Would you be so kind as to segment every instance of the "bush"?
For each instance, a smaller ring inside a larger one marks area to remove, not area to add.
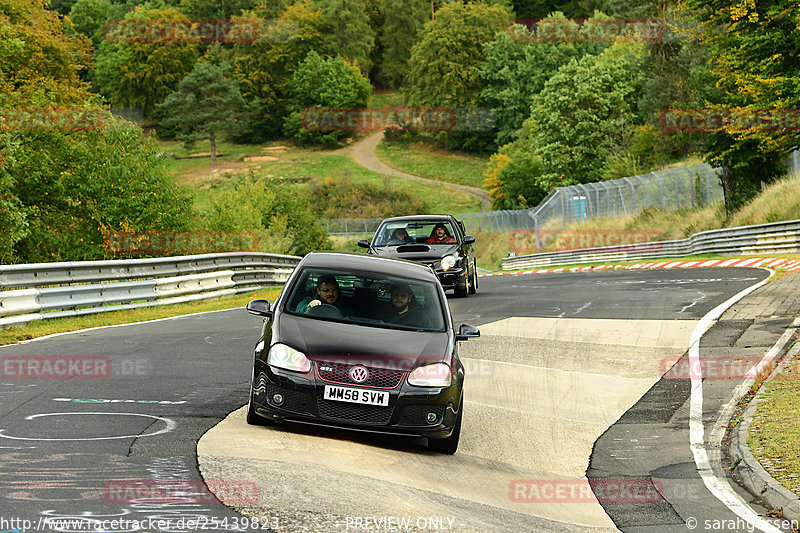
[[[311,251],[321,249],[330,249],[331,245],[326,232],[319,223],[316,215],[307,201],[307,197],[294,186],[274,179],[259,178],[252,174],[239,180],[232,189],[224,192],[214,199],[210,208],[202,214],[199,224],[203,229],[217,231],[242,231],[255,232],[259,237],[259,250],[264,252],[302,255]]]
[[[334,180],[326,177],[323,181],[311,181],[311,197],[315,199],[312,208],[320,218],[382,218],[423,213],[427,211],[427,206],[423,200],[412,196],[401,189],[392,188],[386,181],[383,186],[367,183],[357,184],[348,178]]]
[[[358,68],[348,63],[340,57],[324,59],[312,50],[306,57],[292,77],[290,87],[295,103],[293,111],[284,121],[284,131],[286,135],[294,138],[303,143],[314,143],[333,144],[350,135],[351,131],[333,128],[329,130],[305,129],[303,122],[303,110],[313,109],[324,110],[332,108],[366,108],[372,89],[368,80],[362,76]]]
[[[0,169],[0,181],[11,179],[13,194],[18,198],[27,222],[27,233],[15,244],[16,259],[22,262],[41,262],[101,259],[108,255],[104,247],[104,234],[110,231],[130,231],[177,230],[186,227],[191,217],[191,196],[176,186],[169,172],[169,163],[161,154],[159,145],[135,125],[106,115],[105,125],[95,130],[68,132],[31,132],[4,146],[4,164]]]

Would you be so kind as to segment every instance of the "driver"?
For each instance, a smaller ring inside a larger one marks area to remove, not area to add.
[[[436,244],[443,243],[456,243],[455,239],[451,236],[443,224],[436,224],[430,236],[426,241],[426,243]]]
[[[308,297],[299,303],[296,310],[299,313],[305,313],[311,308],[324,304],[334,306],[346,317],[352,317],[354,312],[351,306],[340,294],[340,290],[339,283],[333,275],[326,274],[319,277],[316,290],[317,297]]]

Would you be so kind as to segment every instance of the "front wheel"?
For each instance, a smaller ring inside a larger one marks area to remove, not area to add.
[[[433,451],[444,454],[452,455],[456,452],[458,447],[460,436],[463,408],[463,399],[457,416],[456,423],[451,436],[443,439],[429,439],[428,448]]]
[[[477,291],[478,283],[478,279],[477,266],[476,262],[473,262],[473,266],[472,270],[471,281],[469,288],[469,293],[474,295]]]
[[[454,292],[455,296],[460,297],[467,297],[469,293],[469,274],[467,271],[467,275],[462,278],[464,282],[460,281],[455,285]]]
[[[254,370],[251,377],[251,381],[249,394],[249,398],[246,415],[246,422],[250,425],[258,425],[263,426],[268,425],[272,425],[272,421],[261,416],[255,411],[254,406],[253,390],[254,386]]]

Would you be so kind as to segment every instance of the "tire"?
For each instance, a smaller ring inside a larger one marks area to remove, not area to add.
[[[456,423],[451,436],[443,439],[429,439],[428,444],[428,448],[433,451],[443,454],[452,455],[456,452],[458,447],[460,436],[463,408],[463,398],[462,400],[459,412],[457,416]]]
[[[463,277],[464,282],[462,287],[458,283],[454,289],[454,295],[461,298],[463,297],[467,297],[469,293],[469,275]]]
[[[469,294],[474,294],[477,292],[478,284],[478,280],[477,267],[476,262],[473,262],[472,274],[471,281],[469,289]]]

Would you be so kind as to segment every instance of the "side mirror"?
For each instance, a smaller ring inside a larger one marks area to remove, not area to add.
[[[455,337],[455,340],[458,341],[468,340],[470,338],[475,338],[480,337],[480,331],[475,327],[468,324],[462,324],[459,326],[459,330]]]
[[[475,241],[475,237],[473,236],[465,236],[464,240],[464,244],[473,244]]]
[[[273,312],[271,309],[271,303],[267,300],[261,299],[257,299],[251,301],[247,304],[246,309],[250,314],[272,318]]]
[[[370,246],[370,244],[369,240],[363,239],[358,241],[357,245],[362,248],[367,248],[367,250]]]

